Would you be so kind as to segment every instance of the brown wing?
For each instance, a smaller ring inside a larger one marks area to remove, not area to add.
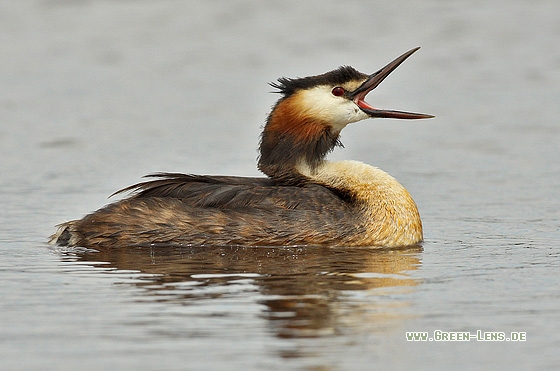
[[[184,204],[195,207],[210,207],[222,209],[269,208],[278,207],[288,209],[323,210],[325,205],[345,207],[344,200],[328,188],[314,184],[310,184],[302,186],[289,186],[277,184],[274,180],[267,178],[192,175],[174,173],[158,173],[147,176],[156,179],[136,184],[115,193],[133,192],[132,198],[148,198],[153,197],[164,198],[168,197],[180,199]]]
[[[106,206],[80,220],[64,223],[54,238],[59,244],[92,247],[97,245],[120,246],[156,244],[191,244],[195,245],[214,244],[264,245],[346,244],[355,243],[354,239],[363,235],[363,227],[353,211],[352,200],[345,200],[326,187],[315,184],[296,186],[279,185],[267,178],[249,178],[201,176],[178,174],[155,174],[156,179],[134,185],[123,190],[134,192],[130,197]]]

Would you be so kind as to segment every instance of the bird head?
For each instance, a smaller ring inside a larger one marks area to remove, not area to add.
[[[386,77],[419,48],[414,48],[400,56],[375,73],[368,75],[360,72],[349,66],[344,66],[320,75],[292,79],[283,77],[271,85],[283,95],[271,111],[261,137],[259,169],[272,178],[282,179],[293,177],[292,171],[299,162],[304,161],[312,168],[318,165],[336,145],[340,145],[339,138],[340,131],[348,124],[369,118],[421,119],[434,117],[432,115],[376,108],[365,101],[367,94],[377,87]]]

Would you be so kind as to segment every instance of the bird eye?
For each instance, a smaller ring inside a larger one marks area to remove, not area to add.
[[[340,87],[334,87],[332,90],[332,94],[335,96],[341,96],[345,94],[345,92],[344,88]]]

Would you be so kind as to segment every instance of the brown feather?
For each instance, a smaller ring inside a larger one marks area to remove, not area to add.
[[[350,205],[327,188],[314,184],[301,187],[276,185],[271,180],[264,178],[234,178],[233,184],[226,182],[231,177],[209,177],[178,174],[160,174],[161,179],[140,183],[125,190],[137,192],[128,198],[109,205],[79,220],[63,224],[58,243],[93,247],[98,244],[109,245],[146,245],[156,243],[193,245],[215,244],[266,245],[286,245],[319,244],[336,241],[349,244],[362,227],[352,215]]]

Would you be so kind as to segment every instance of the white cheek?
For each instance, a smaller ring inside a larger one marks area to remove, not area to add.
[[[370,118],[370,116],[360,109],[357,105],[352,102],[351,103],[351,108],[349,111],[348,119],[348,123],[351,123]]]
[[[303,98],[304,104],[308,112],[319,120],[329,122],[337,130],[342,130],[348,124],[369,118],[369,116],[360,109],[355,103],[345,98],[332,95],[330,86],[319,86],[314,88],[304,91]]]
[[[331,110],[325,109],[325,113],[329,112],[328,113],[328,117],[324,119],[328,119],[335,129],[341,130],[347,125],[370,117],[357,107],[353,102],[342,98],[334,97],[336,101],[333,104]]]

